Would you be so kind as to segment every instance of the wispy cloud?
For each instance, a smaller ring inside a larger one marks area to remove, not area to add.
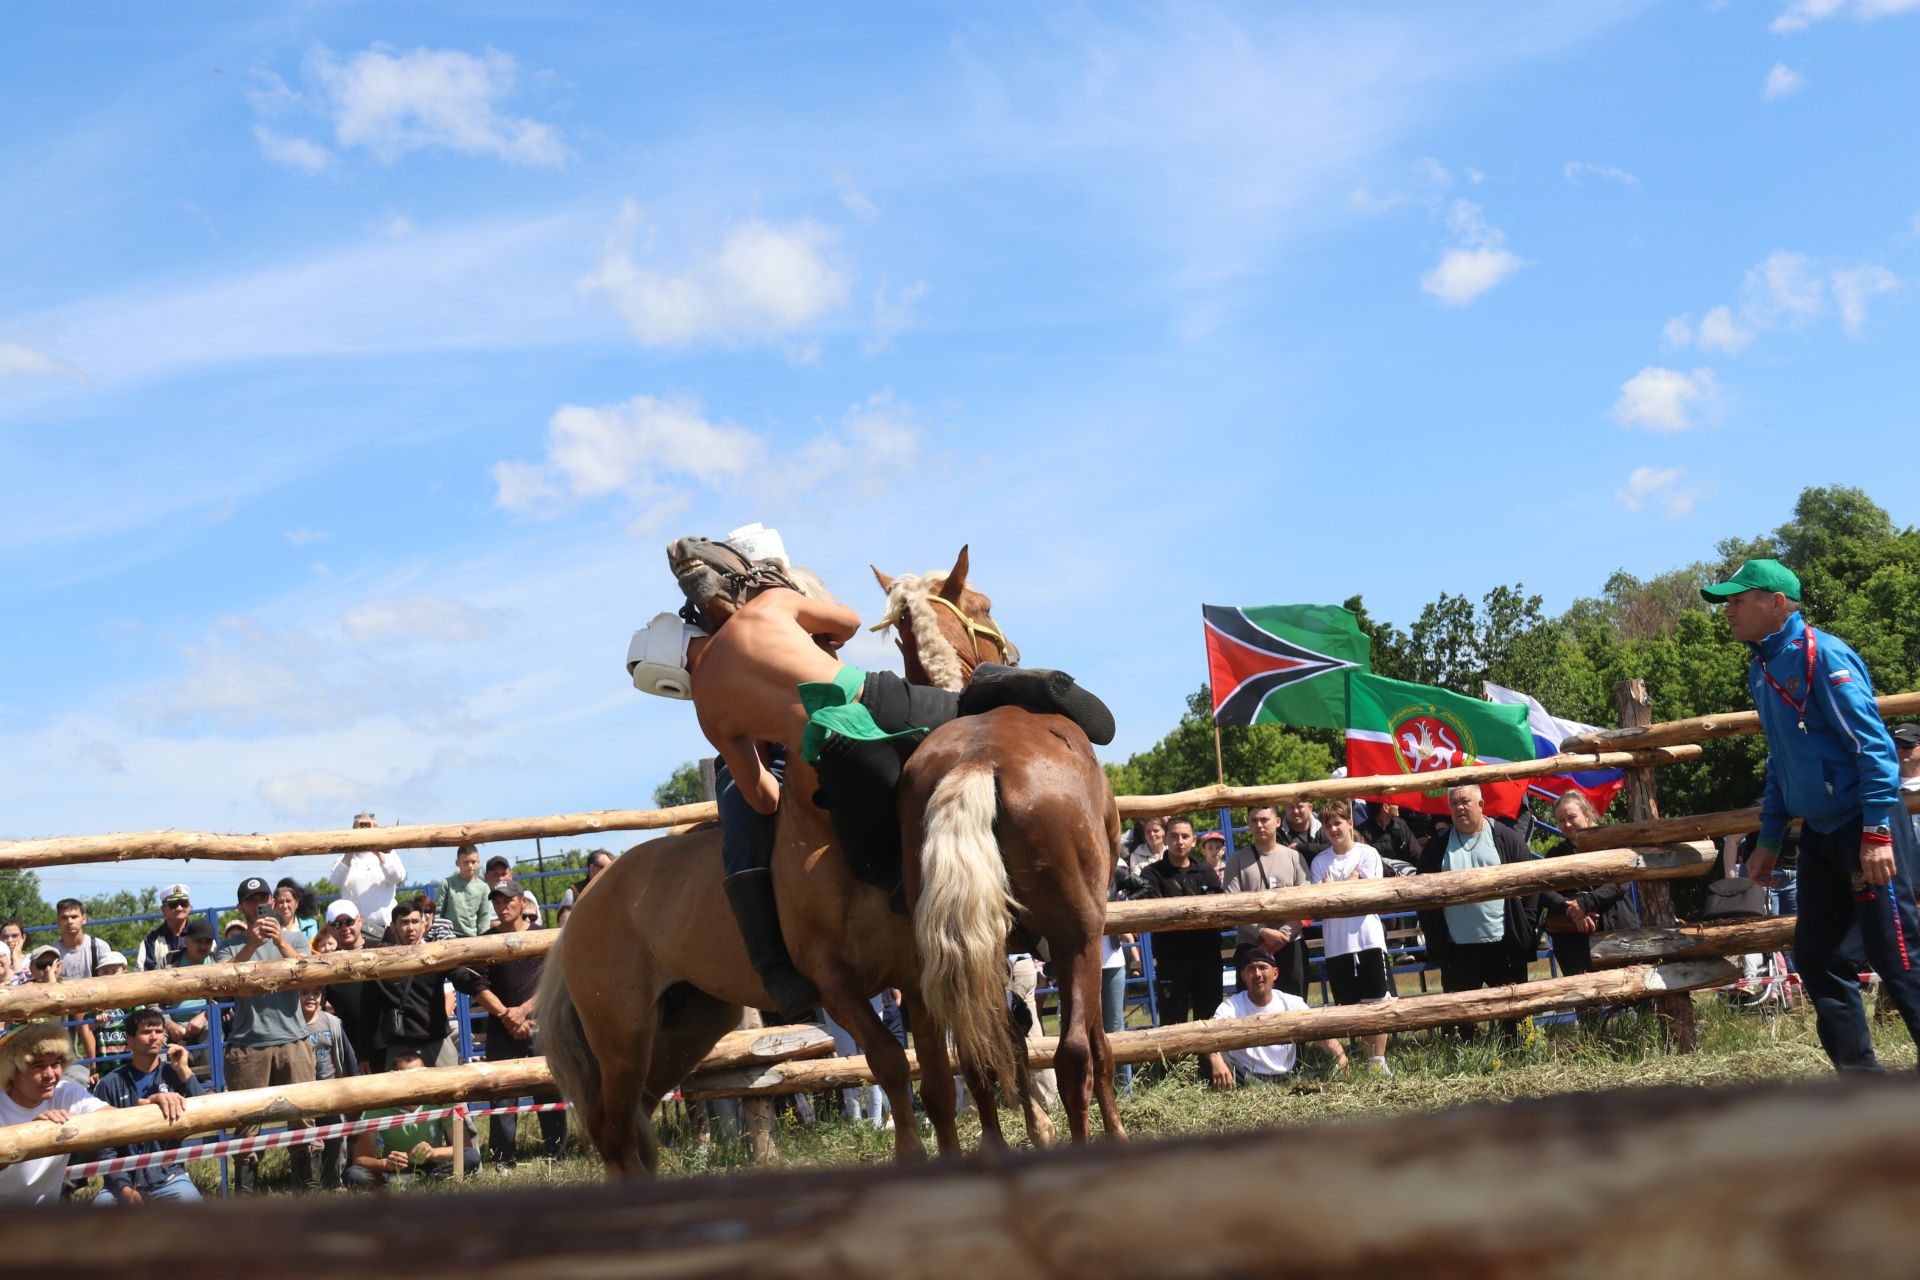
[[[1662,330],[1663,343],[1678,349],[1693,345],[1735,356],[1762,334],[1803,329],[1837,309],[1847,336],[1859,337],[1867,321],[1869,301],[1902,288],[1903,280],[1880,263],[1828,267],[1803,254],[1776,249],[1743,275],[1737,304],[1718,304],[1706,312],[1696,329],[1689,316],[1673,317]]]
[[[488,638],[497,630],[499,614],[437,592],[410,595],[369,597],[350,608],[341,620],[347,634],[364,646],[396,641],[425,640],[445,644],[464,644]]]
[[[343,59],[324,47],[316,48],[303,65],[304,92],[294,90],[272,72],[260,72],[249,96],[256,112],[266,119],[318,117],[330,128],[334,146],[343,151],[361,150],[389,165],[418,150],[447,150],[536,167],[560,167],[569,151],[552,125],[501,110],[516,88],[518,69],[515,58],[493,49],[477,55],[458,50],[418,48],[403,52],[378,44]],[[257,123],[254,136],[268,159],[311,173],[323,172],[335,162],[335,152],[314,140]]]
[[[292,546],[301,547],[331,538],[331,532],[327,530],[314,530],[302,526],[297,528],[284,531],[282,535]]]
[[[1763,97],[1765,101],[1772,102],[1794,95],[1804,88],[1805,81],[1802,75],[1782,63],[1776,63],[1769,71],[1763,84]]]
[[[1686,472],[1681,469],[1644,465],[1633,469],[1623,486],[1615,492],[1617,501],[1629,511],[1639,511],[1649,506],[1656,507],[1667,519],[1677,519],[1689,513],[1701,495],[1699,487],[1685,484]]]
[[[1616,421],[1623,425],[1641,426],[1660,431],[1683,431],[1695,426],[1701,413],[1709,411],[1717,405],[1720,393],[1715,374],[1711,368],[1696,368],[1690,373],[1663,367],[1646,367],[1622,385],[1613,411]]]
[[[86,375],[78,368],[41,350],[12,342],[0,340],[0,380],[15,378],[50,378],[82,382],[86,381]]]
[[[1486,221],[1479,205],[1463,199],[1455,201],[1448,216],[1449,227],[1460,243],[1444,251],[1439,262],[1421,277],[1421,289],[1449,306],[1466,307],[1525,265],[1526,261],[1504,247],[1505,235]]]
[[[652,235],[636,255],[635,239],[641,228],[638,208],[629,201],[596,269],[579,282],[583,294],[603,297],[619,312],[636,341],[647,347],[684,347],[706,341],[738,346],[798,336],[845,302],[850,288],[849,274],[840,262],[834,232],[808,220],[782,224],[754,220],[738,223],[682,261],[665,268],[647,261]]]
[[[1564,177],[1569,183],[1578,184],[1587,176],[1624,186],[1637,187],[1640,182],[1638,176],[1618,166],[1597,164],[1584,161],[1568,161],[1563,166]]]
[[[1920,9],[1920,0],[1850,0],[1790,0],[1769,25],[1769,29],[1776,34],[1788,34],[1804,31],[1819,23],[1849,11],[1857,21],[1868,21]]]
[[[897,337],[917,323],[919,306],[929,291],[925,281],[917,281],[913,284],[892,291],[883,280],[876,288],[872,300],[871,332],[862,343],[862,351],[871,356],[889,348]]]

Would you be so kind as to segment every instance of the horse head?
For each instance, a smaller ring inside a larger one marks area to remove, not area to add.
[[[965,686],[975,668],[983,662],[1018,663],[1018,651],[991,619],[991,600],[968,583],[969,549],[963,545],[950,571],[892,577],[873,566],[875,577],[887,597],[886,609],[872,630],[896,629],[907,678],[911,683],[933,685],[956,692]]]

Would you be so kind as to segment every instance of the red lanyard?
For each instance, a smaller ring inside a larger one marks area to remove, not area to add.
[[[1810,625],[1805,630],[1806,680],[1802,697],[1796,702],[1773,677],[1765,659],[1756,659],[1760,666],[1764,677],[1773,690],[1798,718],[1798,729],[1806,733],[1805,708],[1810,695],[1813,682],[1816,658],[1816,633]]]

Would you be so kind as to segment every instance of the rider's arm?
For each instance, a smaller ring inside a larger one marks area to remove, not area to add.
[[[795,621],[810,635],[827,635],[840,644],[850,640],[858,633],[861,623],[858,612],[837,603],[823,602],[800,596],[794,610]]]
[[[756,743],[748,737],[732,737],[715,744],[728,766],[743,797],[756,812],[768,815],[776,813],[779,805],[779,781],[766,766]]]

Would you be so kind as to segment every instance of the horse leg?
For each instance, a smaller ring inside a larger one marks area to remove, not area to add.
[[[1061,1001],[1060,1036],[1054,1064],[1073,1142],[1083,1144],[1090,1140],[1089,1121],[1094,1059],[1094,1043],[1089,1033],[1089,1025],[1098,1026],[1097,1018],[1089,1018],[1090,1012],[1098,1009],[1097,990],[1088,1001],[1089,974],[1097,975],[1098,969],[1089,964],[1089,955],[1097,956],[1097,948],[1083,947],[1077,951],[1062,954],[1058,986]]]
[[[1055,1137],[1055,1127],[1041,1102],[1030,1065],[1028,1044],[1018,1025],[1010,1019],[1009,1026],[1014,1067],[1014,1087],[1018,1092],[1029,1142],[1038,1150],[1052,1147]]]
[[[911,1077],[906,1052],[885,1025],[846,965],[838,962],[810,964],[801,970],[818,982],[824,1006],[839,1025],[848,1031],[862,1050],[873,1077],[886,1094],[895,1118],[895,1159],[926,1159],[927,1153],[913,1120]]]
[[[664,1005],[634,1122],[634,1135],[649,1172],[657,1170],[658,1140],[653,1118],[662,1100],[687,1078],[722,1036],[739,1024],[742,1008],[692,988],[682,987],[672,993],[671,1002]]]
[[[1081,1001],[1092,1051],[1094,1097],[1098,1104],[1106,1138],[1126,1142],[1127,1135],[1121,1119],[1114,1086],[1115,1074],[1114,1052],[1104,1027],[1100,988],[1103,975],[1098,965],[1098,944],[1090,952],[1091,960],[1083,963],[1080,968],[1088,975]]]
[[[652,1053],[655,1027],[650,1023],[632,1027],[615,1053],[599,1052],[601,1066],[597,1106],[591,1118],[588,1134],[602,1155],[608,1181],[624,1180],[654,1173],[657,1166],[657,1144],[653,1141],[652,1126],[641,1105],[642,1084]]]
[[[980,1145],[981,1151],[1004,1151],[1009,1149],[1000,1123],[996,1082],[985,1072],[972,1064],[961,1062],[961,1074],[980,1119],[982,1130]],[[1011,1033],[1017,1035],[1017,1029]]]
[[[942,1155],[958,1155],[961,1149],[956,1123],[957,1091],[948,1049],[946,1028],[937,1024],[926,1010],[916,990],[903,989],[902,993],[920,1068],[920,1093],[922,1103],[935,1135],[937,1150]],[[896,1130],[911,1117],[895,1115]]]

